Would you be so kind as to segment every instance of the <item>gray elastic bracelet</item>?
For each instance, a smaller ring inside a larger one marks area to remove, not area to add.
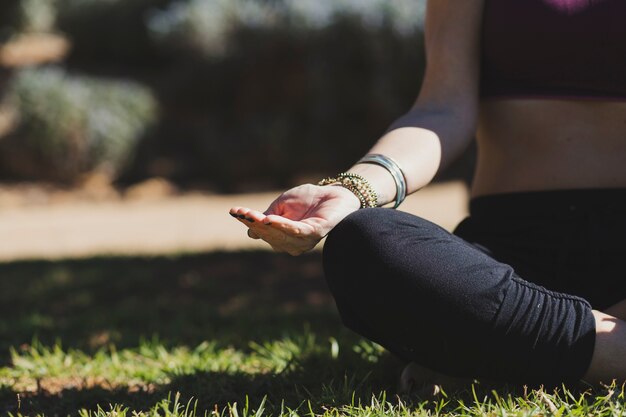
[[[370,163],[382,166],[384,168],[389,171],[393,178],[396,185],[396,195],[394,209],[398,207],[404,200],[406,196],[407,188],[405,175],[397,162],[387,156],[379,154],[367,154],[356,163]]]

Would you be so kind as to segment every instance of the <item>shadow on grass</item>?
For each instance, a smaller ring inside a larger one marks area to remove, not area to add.
[[[99,258],[53,262],[45,261],[25,261],[0,265],[0,359],[8,365],[10,347],[27,346],[35,339],[47,346],[60,340],[64,348],[93,352],[112,343],[119,348],[138,346],[141,340],[155,338],[166,346],[196,346],[209,339],[221,347],[248,348],[251,341],[262,343],[290,334],[312,331],[320,341],[332,336],[347,344],[359,339],[342,326],[323,278],[320,253],[313,253],[295,258],[268,252],[240,252],[148,258]],[[168,384],[146,387],[134,392],[127,387],[85,386],[61,386],[58,392],[43,390],[22,396],[19,407],[22,412],[68,415],[83,407],[93,409],[99,404],[105,408],[112,403],[124,404],[134,410],[147,409],[171,393],[183,392],[185,402],[192,397],[198,399],[198,410],[219,408],[236,401],[241,405],[248,395],[251,407],[257,407],[265,396],[270,407],[280,407],[282,401],[291,408],[299,407],[305,399],[315,398],[315,409],[327,404],[351,403],[354,390],[358,397],[368,402],[372,392],[393,388],[400,364],[389,356],[383,356],[377,364],[350,350],[345,350],[335,360],[327,354],[313,353],[301,358],[279,374],[215,373],[196,373],[189,375],[172,375]],[[0,394],[0,411],[18,411],[17,391],[5,388]]]
[[[89,352],[113,342],[119,348],[137,345],[139,340],[156,337],[167,345],[196,345],[205,340],[215,340],[226,345],[245,346],[251,340],[261,341],[282,334],[287,328],[301,330],[304,322],[325,333],[324,329],[336,330],[341,326],[322,275],[320,254],[314,253],[296,258],[259,251],[148,258],[98,258],[54,262],[44,261],[31,261],[0,264],[0,351],[6,360],[9,347],[29,343],[35,338],[46,345],[61,339],[64,348],[78,348]]]

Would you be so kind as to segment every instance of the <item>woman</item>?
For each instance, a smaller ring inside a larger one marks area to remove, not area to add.
[[[427,5],[425,33],[427,66],[421,91],[412,109],[397,120],[364,159],[343,174],[317,185],[303,185],[283,193],[265,213],[234,206],[230,213],[248,227],[249,237],[266,240],[275,250],[297,255],[312,248],[329,233],[323,254],[326,276],[345,324],[405,359],[449,375],[477,377],[527,383],[626,381],[626,298],[626,273],[621,266],[626,254],[626,114],[626,3],[622,0],[430,0]],[[436,173],[463,151],[475,135],[480,153],[471,192],[470,216],[451,234],[422,219],[390,209],[368,207],[401,202],[405,189],[409,194],[428,184]]]

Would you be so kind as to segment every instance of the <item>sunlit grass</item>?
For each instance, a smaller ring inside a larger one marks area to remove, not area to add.
[[[397,395],[396,382],[403,364],[376,345],[353,334],[341,325],[323,281],[318,254],[297,258],[264,253],[236,253],[149,259],[106,258],[63,262],[26,262],[0,266],[0,412],[17,416],[113,416],[306,417],[519,416],[625,416],[623,387],[538,389],[493,385],[477,382],[452,391],[444,387],[439,396]]]
[[[0,370],[0,383],[4,389],[21,392],[13,413],[19,415],[33,406],[38,408],[43,397],[55,396],[65,412],[82,416],[178,416],[249,417],[278,416],[282,417],[315,416],[331,417],[420,416],[625,416],[623,387],[610,386],[601,390],[571,391],[564,388],[548,391],[484,386],[476,382],[454,393],[441,392],[437,397],[398,396],[391,387],[380,387],[390,359],[379,346],[363,340],[346,346],[335,340],[319,340],[307,328],[300,334],[261,344],[251,342],[249,349],[219,348],[209,341],[193,348],[183,347],[167,348],[155,340],[142,342],[138,348],[117,350],[112,346],[90,355],[78,350],[65,350],[59,345],[48,347],[36,344],[12,353],[12,363]],[[80,394],[97,388],[102,393],[116,394],[119,399],[111,402],[98,401],[91,407],[80,407]],[[50,415],[45,409],[36,415]],[[362,369],[353,368],[360,361]]]

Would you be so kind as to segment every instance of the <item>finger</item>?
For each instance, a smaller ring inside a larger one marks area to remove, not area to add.
[[[263,219],[263,224],[276,226],[280,228],[284,228],[285,226],[290,225],[294,222],[293,221],[283,216],[270,214],[272,215],[266,215],[264,221]]]
[[[273,215],[265,216],[264,224],[269,225],[286,233],[292,236],[298,236],[310,234],[314,232],[314,230],[312,226],[302,222],[290,220],[290,219],[280,216]]]
[[[318,239],[314,239],[306,238],[306,236],[293,236],[286,232],[273,226],[251,226],[252,231],[272,247],[276,252],[285,252],[295,256],[299,255],[313,248],[318,241]]]
[[[250,232],[269,243],[276,242],[283,242],[287,236],[284,231],[274,228],[270,225],[263,222],[265,216],[259,212],[251,210],[240,210],[235,215],[236,219],[245,226],[249,228]]]
[[[248,209],[242,213],[246,216],[246,219],[253,222],[257,222],[263,224],[264,221],[266,217],[266,215],[265,215],[259,211],[255,210]]]
[[[248,237],[255,239],[263,239],[269,243],[273,241],[284,241],[284,233],[277,230],[273,230],[270,226],[265,225],[259,221],[255,221],[254,218],[259,218],[259,213],[249,213],[242,209],[229,213],[241,223],[248,228],[247,233]]]
[[[237,218],[242,218],[243,212],[247,210],[247,208],[243,207],[234,207],[229,210],[229,213],[232,217]]]
[[[262,221],[265,216],[260,213],[260,212],[243,207],[234,207],[228,212],[232,217],[252,223],[256,221]]]
[[[274,226],[264,213],[246,208],[237,206],[230,209],[229,214],[248,227],[247,234],[251,239],[262,239],[270,245],[276,252],[285,252],[293,256],[297,256],[306,250],[298,248],[300,242],[295,242],[287,243],[288,240],[292,240],[294,235],[298,237],[302,232],[297,225],[297,223],[277,215],[273,218],[279,221],[280,225]]]
[[[258,236],[265,241],[272,244],[281,244],[288,239],[288,235],[283,231],[261,223],[255,223],[248,226],[252,232]]]
[[[232,210],[231,215],[236,218],[243,224],[248,227],[248,236],[255,239],[262,239],[273,247],[273,249],[279,252],[286,252],[292,255],[298,255],[311,248],[309,243],[300,240],[312,235],[314,230],[311,226],[301,222],[296,222],[278,215],[266,216],[261,212],[242,207],[237,207]]]

